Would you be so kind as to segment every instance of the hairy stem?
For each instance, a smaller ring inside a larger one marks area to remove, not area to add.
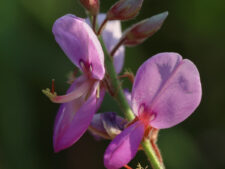
[[[152,146],[149,140],[148,139],[144,139],[144,141],[142,141],[142,146],[145,153],[148,158],[148,159],[150,162],[153,169],[164,169],[163,163],[162,165],[161,163],[156,155]]]

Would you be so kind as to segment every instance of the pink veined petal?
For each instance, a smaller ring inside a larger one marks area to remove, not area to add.
[[[100,105],[103,99],[104,93],[104,91],[100,93],[100,98],[96,99],[96,95],[97,83],[93,88],[92,92],[87,100],[85,100],[85,96],[83,96],[67,103],[61,104],[57,115],[55,121],[53,138],[54,150],[56,152],[58,152],[64,149],[69,147],[77,141],[84,133],[87,129],[92,119],[95,112],[96,112]],[[71,86],[68,91],[69,92],[73,90],[76,86],[76,80]]]
[[[104,76],[105,71],[104,66],[104,56],[102,48],[97,37],[93,31],[90,27],[85,21],[86,20],[82,19],[70,14],[68,14],[64,16],[55,21],[54,25],[52,30],[56,40],[59,45],[71,61],[78,67],[82,70],[81,62],[82,62],[87,66],[91,67],[91,75],[96,79],[101,80]]]
[[[127,128],[121,133],[117,136],[115,138],[109,145],[106,150],[104,156],[104,164],[107,169],[117,169],[122,167],[128,163],[129,163],[129,161],[133,159],[137,152],[141,141],[144,135],[144,126],[141,122],[137,121],[137,122],[133,124]]]
[[[121,23],[120,21],[116,20],[114,21],[108,21],[102,33],[103,40],[105,44],[108,51],[108,52],[112,52],[111,51],[117,43],[121,37],[122,36]],[[120,73],[122,69],[124,62],[125,51],[125,47],[123,46],[121,46],[114,55],[114,66],[116,70],[117,73]],[[98,17],[98,24],[101,25],[106,16],[106,14],[99,14]]]
[[[202,91],[199,73],[195,65],[190,61],[186,59],[182,60],[182,58],[179,54],[175,53],[160,53],[147,60],[139,69],[136,76],[132,91],[132,104],[134,112],[138,115],[138,110],[143,103],[147,108],[149,113],[153,113],[155,117],[150,123],[150,125],[156,128],[168,128],[173,126],[181,122],[191,115],[200,103]]]

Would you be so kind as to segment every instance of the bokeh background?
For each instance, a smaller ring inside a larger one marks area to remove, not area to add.
[[[79,4],[77,0],[0,0],[0,7],[0,169],[104,169],[102,157],[108,141],[95,141],[88,132],[72,147],[57,154],[53,153],[52,142],[53,123],[58,108],[58,104],[53,104],[41,93],[41,89],[50,87],[52,77],[56,80],[56,88],[59,93],[65,92],[68,87],[66,83],[66,76],[74,67],[56,43],[51,32],[52,25],[57,18],[67,13],[72,13],[82,17],[86,16],[83,9]],[[165,163],[168,169],[225,169],[225,114],[224,110],[225,100],[225,22],[225,0],[191,0],[187,1],[175,0],[145,0],[142,10],[137,18],[122,24],[124,29],[136,22],[155,14],[168,10],[170,14],[161,30],[151,38],[136,48],[126,48],[125,68],[130,68],[134,73],[144,60],[159,52],[172,51],[180,53],[185,58],[191,59],[197,66],[201,75],[203,91],[203,96],[201,104],[194,114],[184,122],[175,127],[161,131],[159,137],[159,143]],[[100,111],[119,111],[112,99],[108,95]],[[148,164],[146,158],[142,153],[138,153],[137,158],[130,163],[134,167],[139,161],[144,166]],[[101,0],[101,11],[105,13],[116,0]],[[124,87],[130,87],[129,82],[124,82]]]

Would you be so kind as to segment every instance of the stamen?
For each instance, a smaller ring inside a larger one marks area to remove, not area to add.
[[[52,79],[52,84],[51,93],[54,94],[55,92],[55,79]]]
[[[80,84],[80,85],[76,87],[73,91],[65,95],[59,96],[58,97],[55,91],[52,95],[51,91],[50,93],[50,89],[42,90],[43,93],[48,97],[49,97],[50,100],[55,103],[65,103],[73,100],[80,97],[85,94],[88,93],[89,90],[91,85],[89,81],[87,81]]]
[[[57,94],[56,92],[52,93],[49,88],[45,88],[47,89],[43,89],[42,91],[43,95],[44,93],[50,100],[58,95]]]

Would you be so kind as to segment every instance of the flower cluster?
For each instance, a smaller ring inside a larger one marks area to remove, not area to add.
[[[127,165],[134,157],[139,149],[143,149],[140,144],[143,139],[148,139],[151,144],[156,144],[157,134],[159,129],[169,128],[183,121],[193,113],[200,103],[201,97],[201,85],[199,73],[195,65],[189,59],[183,59],[181,55],[172,52],[156,54],[144,62],[138,70],[135,77],[128,73],[121,76],[130,76],[134,78],[133,86],[131,93],[125,90],[122,93],[125,103],[132,109],[134,118],[132,121],[119,116],[114,112],[99,113],[95,114],[102,103],[105,93],[109,92],[114,98],[121,99],[111,83],[112,80],[119,81],[119,79],[110,79],[110,73],[118,74],[122,71],[124,60],[125,50],[125,46],[134,46],[139,44],[159,30],[167,16],[169,12],[164,12],[144,20],[130,27],[122,33],[120,21],[127,20],[135,17],[141,8],[143,0],[120,0],[113,5],[106,14],[99,14],[99,10],[100,4],[98,0],[80,0],[81,3],[90,14],[90,18],[83,19],[71,14],[68,14],[56,20],[53,26],[53,32],[56,41],[67,56],[75,66],[79,68],[82,73],[79,77],[74,77],[70,79],[71,85],[65,95],[59,95],[52,89],[43,90],[43,92],[52,102],[61,104],[55,120],[53,139],[54,151],[58,152],[73,145],[84,134],[86,130],[90,131],[96,139],[108,139],[112,140],[105,152],[104,157],[104,164],[107,169],[116,169]],[[106,57],[113,63],[113,68],[107,67],[105,63]],[[156,155],[162,164],[160,153],[156,145],[154,145]],[[116,86],[120,90],[121,86]]]

